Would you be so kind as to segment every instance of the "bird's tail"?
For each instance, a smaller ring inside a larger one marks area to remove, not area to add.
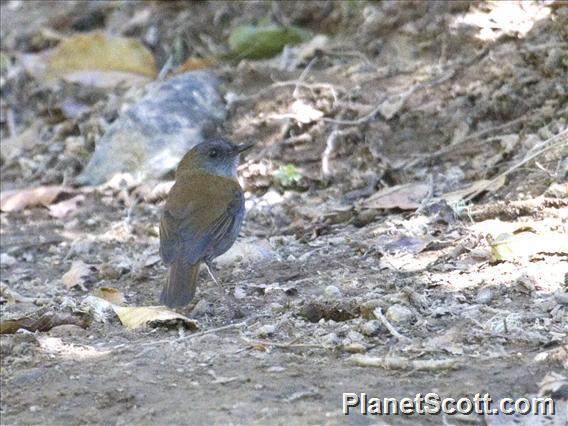
[[[181,307],[187,305],[194,297],[196,290],[197,280],[199,272],[200,263],[192,264],[185,264],[182,259],[177,259],[170,265],[168,278],[162,290],[160,297],[160,303],[170,307]]]

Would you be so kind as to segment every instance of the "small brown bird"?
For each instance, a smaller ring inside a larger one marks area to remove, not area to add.
[[[200,264],[204,262],[213,278],[211,271],[211,261],[224,253],[233,245],[239,233],[245,213],[243,192],[237,180],[237,168],[239,161],[239,154],[253,146],[253,144],[236,145],[224,138],[217,138],[202,142],[194,147],[183,157],[176,170],[175,183],[169,192],[160,223],[160,256],[169,267],[169,275],[160,295],[160,303],[173,307],[185,306],[191,301],[195,294]]]

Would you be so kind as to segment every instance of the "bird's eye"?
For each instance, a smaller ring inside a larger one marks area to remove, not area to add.
[[[208,154],[210,158],[216,158],[218,155],[218,153],[216,149],[211,149]]]

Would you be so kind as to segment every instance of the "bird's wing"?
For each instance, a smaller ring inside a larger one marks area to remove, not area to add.
[[[172,263],[178,256],[182,256],[187,263],[193,264],[202,259],[210,248],[217,245],[233,227],[235,217],[244,207],[242,192],[238,183],[231,179],[208,174],[193,174],[188,176],[180,177],[170,192],[160,224],[160,255],[166,264]]]

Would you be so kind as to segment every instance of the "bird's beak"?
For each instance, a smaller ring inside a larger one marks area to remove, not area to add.
[[[237,152],[240,153],[247,151],[255,145],[255,142],[250,142],[252,143],[248,143],[237,145]]]

